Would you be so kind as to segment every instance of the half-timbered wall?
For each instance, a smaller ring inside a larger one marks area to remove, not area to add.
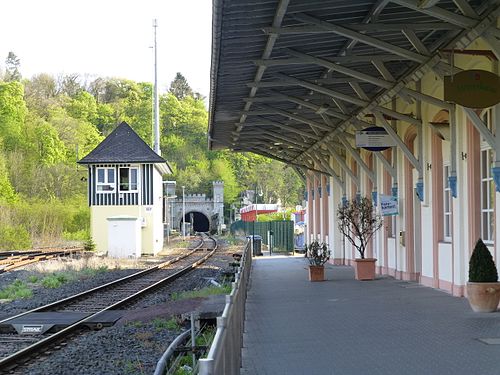
[[[89,166],[88,202],[90,206],[106,206],[117,205],[121,206],[134,205],[153,205],[153,164],[146,164],[140,165],[137,185],[137,191],[132,191],[128,192],[119,190],[119,169],[125,167],[138,167],[130,164],[99,164]],[[100,168],[113,168],[115,171],[115,182],[116,187],[113,192],[98,191],[97,184],[97,170]]]

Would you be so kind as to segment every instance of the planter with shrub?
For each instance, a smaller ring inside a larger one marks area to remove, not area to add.
[[[500,283],[498,283],[498,273],[494,261],[490,252],[481,239],[479,239],[476,244],[469,262],[469,281],[467,284],[467,295],[471,308],[476,312],[492,312],[496,311],[500,300]]]

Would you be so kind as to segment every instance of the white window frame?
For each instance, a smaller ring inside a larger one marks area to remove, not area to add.
[[[495,187],[491,170],[492,162],[494,159],[494,152],[484,139],[481,137],[480,166],[480,188],[481,228],[480,235],[483,241],[487,244],[494,244],[494,233],[495,215],[494,211],[495,203]],[[492,113],[489,108],[481,113],[481,118],[487,127],[494,134],[496,129],[493,129]],[[486,156],[487,164],[488,165],[484,166],[484,160]],[[486,199],[485,200],[485,195],[490,198]],[[486,185],[486,189],[482,188]],[[487,172],[484,175],[483,171]],[[488,227],[490,229],[486,232]]]
[[[97,167],[96,170],[96,174],[95,178],[96,184],[96,193],[99,194],[112,194],[116,193],[116,182],[117,178],[116,173],[116,169],[113,167]],[[103,182],[99,182],[99,173],[100,169],[104,171],[104,180]],[[109,171],[113,171],[114,182],[109,182]],[[105,186],[110,187],[112,187],[112,189],[101,190],[99,189]]]
[[[452,204],[451,189],[449,185],[450,168],[450,164],[444,164],[443,167],[443,240],[446,242],[452,242]]]
[[[137,167],[119,167],[118,170],[118,180],[119,192],[122,193],[134,193],[139,192],[140,180],[139,168]],[[123,169],[127,169],[129,178],[128,185],[128,189],[122,189],[121,174],[121,170]],[[135,189],[131,189],[131,183],[130,178],[132,169],[136,171],[136,178]]]
[[[481,184],[480,188],[481,192],[481,199],[480,203],[481,211],[481,237],[485,243],[491,244],[493,243],[494,229],[493,227],[494,223],[494,191],[495,191],[492,173],[491,172],[491,161],[493,157],[493,150],[485,148],[487,149],[481,149],[480,158],[480,162],[481,166],[480,170],[481,176],[480,180]],[[487,161],[487,165],[484,167],[484,160],[486,156]],[[483,171],[487,172],[484,175]]]

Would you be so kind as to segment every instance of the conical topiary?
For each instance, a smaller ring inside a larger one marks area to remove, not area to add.
[[[490,252],[485,245],[481,239],[479,239],[476,244],[470,259],[469,264],[469,282],[498,282],[498,275],[496,267],[494,261]]]

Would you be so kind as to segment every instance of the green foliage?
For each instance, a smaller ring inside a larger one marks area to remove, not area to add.
[[[280,221],[287,220],[291,220],[291,211],[287,210],[289,211],[281,212],[275,212],[257,215],[257,221],[259,222]]]
[[[169,92],[171,93],[179,99],[183,99],[194,94],[186,79],[179,71],[173,81],[172,81],[170,85]]]
[[[73,279],[74,278],[70,275],[66,273],[54,273],[54,274],[44,277],[41,281],[41,285],[46,288],[54,289],[58,288],[69,281]]]
[[[156,318],[152,321],[153,327],[154,327],[156,331],[166,330],[173,331],[178,331],[182,328],[181,327],[178,321],[175,317],[173,317],[169,319]]]
[[[0,82],[0,137],[2,137],[4,141],[4,146],[6,150],[14,150],[22,141],[22,130],[26,114],[26,107],[23,96],[24,94],[24,88],[22,84],[18,82]]]
[[[20,225],[13,226],[7,225],[2,225],[0,228],[0,249],[5,250],[16,250],[31,249],[32,245],[29,233],[25,228]]]
[[[83,246],[86,251],[94,251],[96,247],[96,245],[92,238],[90,237],[85,241]]]
[[[130,326],[136,328],[140,328],[145,324],[141,321],[132,321],[128,323],[127,322],[127,326]]]
[[[152,84],[114,78],[98,78],[84,86],[78,73],[55,78],[45,73],[20,81],[14,75],[0,83],[0,227],[24,229],[19,241],[7,236],[10,242],[23,242],[27,238],[37,244],[49,244],[61,240],[85,240],[89,234],[89,211],[86,200],[87,183],[81,179],[87,174],[76,166],[76,161],[89,153],[122,121],[127,121],[147,144],[151,144],[152,102]],[[264,193],[262,203],[274,203],[280,200],[283,205],[295,205],[301,201],[302,183],[290,168],[283,169],[283,164],[252,154],[242,154],[229,151],[207,151],[207,138],[208,114],[202,97],[192,91],[184,77],[180,73],[172,85],[172,92],[160,96],[161,153],[173,167],[174,174],[168,178],[177,181],[177,186],[188,186],[186,193],[205,193],[209,198],[212,194],[212,180],[223,180],[225,184],[224,200],[228,207],[239,200],[242,191],[252,189],[258,183]],[[19,66],[19,59],[12,53],[8,61],[13,74]],[[16,243],[7,245],[0,242],[0,246],[22,246]]]
[[[38,283],[39,279],[40,278],[36,275],[32,275],[28,276],[28,282],[33,284]]]
[[[0,209],[3,215],[0,215],[0,228],[8,228],[13,227],[18,229],[10,236],[6,236],[6,238],[13,238],[18,241],[23,241],[27,247],[31,247],[31,243],[26,243],[25,239],[36,238],[39,242],[51,244],[57,239],[61,238],[63,233],[73,233],[82,230],[88,231],[90,223],[87,214],[88,208],[85,204],[85,196],[75,196],[73,199],[64,201],[54,199],[50,201],[44,201],[40,199],[24,199],[12,204],[0,204]],[[8,245],[2,243],[3,236],[0,240],[0,248],[4,248]]]
[[[87,267],[83,268],[78,274],[78,278],[82,278],[82,276],[85,278],[92,277],[96,276],[96,275],[104,273],[108,271],[108,267],[106,265],[102,265],[97,268],[93,268]]]
[[[171,300],[179,300],[192,298],[205,297],[212,295],[231,294],[231,284],[225,284],[219,287],[217,286],[210,286],[203,288],[199,290],[186,291],[182,292],[175,292],[171,294]]]
[[[326,243],[319,243],[318,241],[314,241],[307,245],[305,255],[311,265],[318,266],[322,266],[327,262],[330,257],[330,252]]]
[[[492,256],[490,252],[482,240],[479,238],[472,253],[469,263],[469,282],[498,282],[498,275],[496,267]]]
[[[9,177],[9,172],[6,163],[5,157],[3,152],[0,148],[0,203],[13,203],[17,201],[18,197],[14,190]]]
[[[32,297],[32,290],[23,282],[19,280],[15,280],[14,282],[4,288],[4,289],[0,290],[0,299],[11,300],[24,299]]]

